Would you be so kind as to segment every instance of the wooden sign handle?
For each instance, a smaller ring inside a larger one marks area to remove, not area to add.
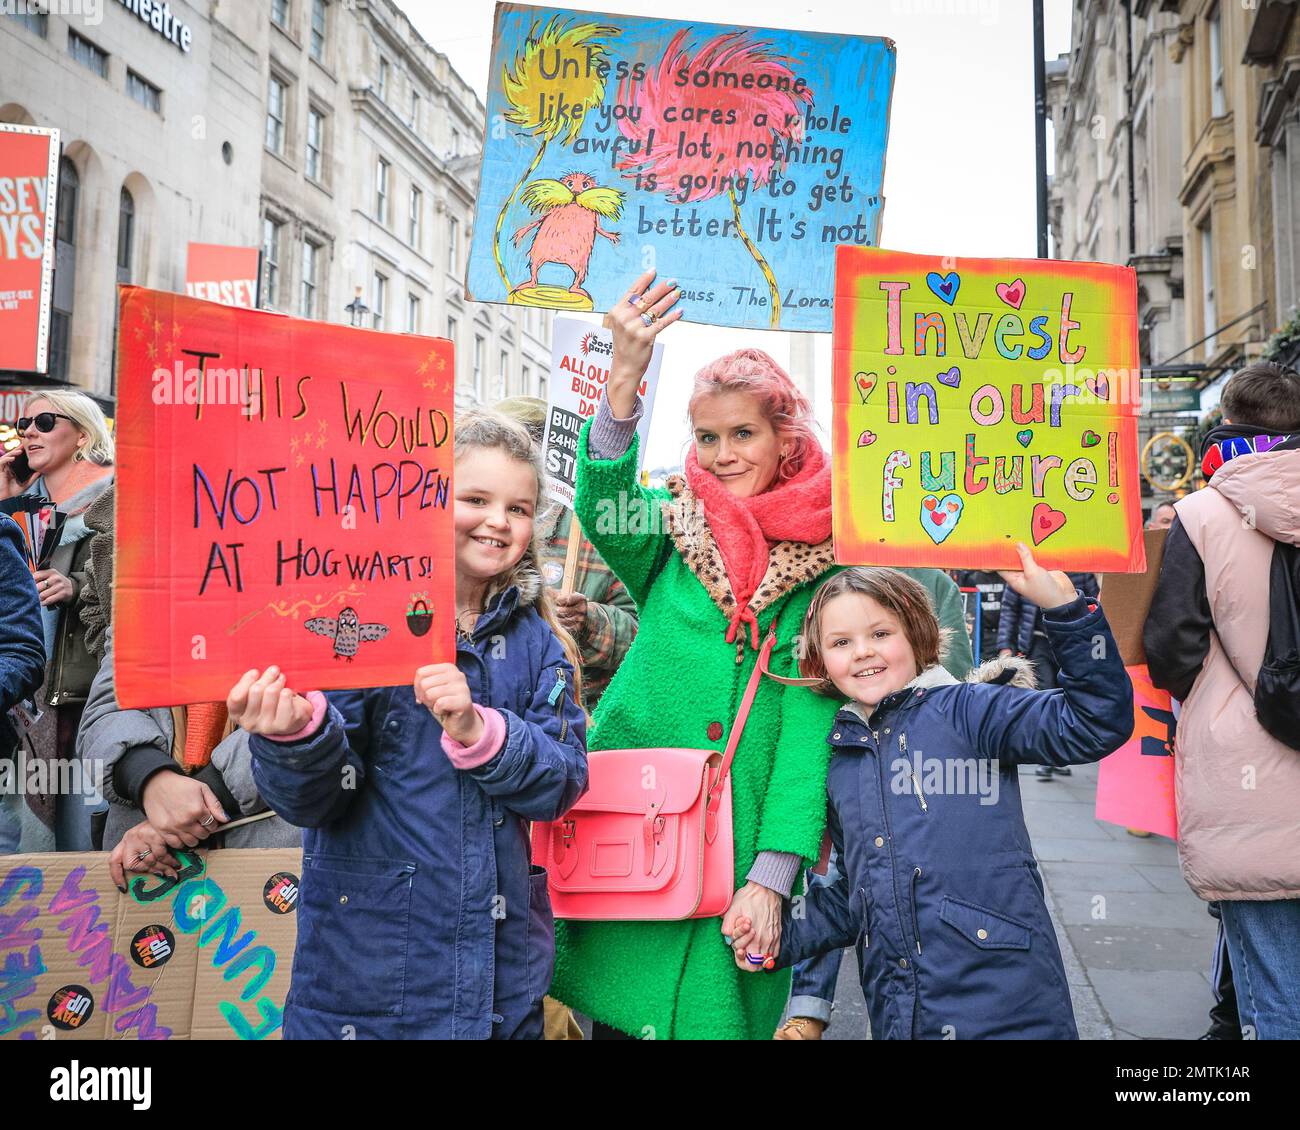
[[[564,569],[561,586],[561,592],[568,592],[573,591],[573,584],[582,537],[581,525],[575,515],[572,520],[570,528]]]

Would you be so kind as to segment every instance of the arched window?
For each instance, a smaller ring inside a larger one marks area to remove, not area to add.
[[[117,281],[121,284],[129,284],[131,280],[135,227],[135,203],[131,193],[124,187],[120,192],[117,258]]]
[[[80,183],[76,167],[69,158],[60,159],[56,222],[56,246],[55,273],[50,330],[48,375],[66,381],[68,377],[70,354],[70,330],[75,292],[76,244]]]

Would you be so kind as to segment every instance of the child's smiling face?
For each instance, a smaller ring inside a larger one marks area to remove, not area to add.
[[[827,675],[837,689],[848,698],[872,709],[890,694],[902,689],[918,674],[917,661],[899,618],[872,598],[861,593],[845,592],[828,601],[821,612],[819,647]]]
[[[532,537],[538,490],[537,476],[530,465],[493,448],[474,448],[456,461],[456,502],[455,506],[456,564],[459,575],[485,583],[513,567],[525,553]]]

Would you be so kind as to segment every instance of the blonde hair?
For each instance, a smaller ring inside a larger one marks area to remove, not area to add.
[[[559,640],[574,670],[575,699],[581,706],[582,684],[581,653],[573,637],[558,621],[553,596],[541,573],[536,517],[545,505],[545,474],[540,447],[533,440],[525,426],[492,409],[476,408],[457,415],[455,431],[455,457],[457,461],[474,450],[499,450],[511,459],[527,464],[534,472],[537,488],[534,504],[533,534],[524,553],[514,566],[492,579],[485,593],[484,607],[511,585],[521,584],[525,573],[536,574],[540,588],[536,603],[538,613]]]
[[[23,414],[28,414],[32,405],[39,400],[47,401],[53,411],[70,417],[76,427],[88,438],[88,443],[78,451],[80,458],[101,466],[111,466],[115,460],[115,445],[105,415],[96,402],[84,393],[65,389],[54,388],[33,393],[25,402]]]

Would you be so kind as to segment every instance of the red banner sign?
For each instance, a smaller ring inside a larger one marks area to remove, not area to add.
[[[251,309],[257,308],[257,287],[259,268],[259,253],[257,248],[206,244],[190,242],[188,246],[186,282],[186,296]]]
[[[58,130],[0,123],[0,369],[45,373],[48,367],[48,344],[54,268],[55,224],[59,150]]]
[[[246,669],[278,664],[297,691],[406,684],[420,665],[454,659],[453,460],[454,355],[449,341],[355,329],[223,306],[136,287],[120,288],[115,630],[115,674],[120,705],[135,708],[219,700]]]

